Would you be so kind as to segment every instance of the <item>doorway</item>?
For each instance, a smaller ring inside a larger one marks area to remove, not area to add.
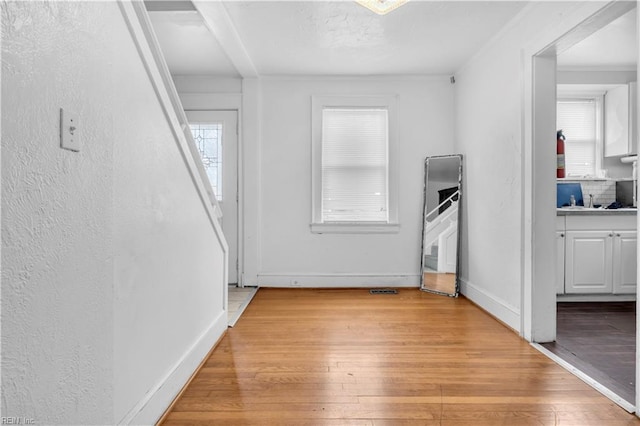
[[[551,342],[556,340],[556,293],[554,271],[548,271],[548,265],[555,263],[551,256],[557,243],[555,239],[555,191],[550,189],[555,187],[555,179],[551,178],[556,164],[556,157],[550,146],[556,146],[545,142],[555,138],[556,126],[556,101],[557,55],[580,42],[634,8],[636,3],[616,2],[608,5],[541,51],[532,56],[533,85],[532,90],[532,160],[533,182],[532,197],[534,201],[531,211],[533,222],[531,229],[537,243],[531,251],[533,283],[524,293],[525,300],[529,301],[531,308],[530,314],[522,319],[531,322],[529,339],[533,342]],[[632,404],[616,403],[631,411],[635,409]],[[592,383],[595,388],[606,394],[599,383]],[[637,354],[634,359],[637,366]]]
[[[195,142],[202,159],[204,167],[219,204],[222,211],[222,229],[229,248],[228,284],[238,284],[238,278],[238,157],[238,116],[237,111],[195,110],[185,111],[192,133]]]

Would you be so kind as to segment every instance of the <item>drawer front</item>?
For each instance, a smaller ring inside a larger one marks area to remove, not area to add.
[[[566,230],[618,230],[623,231],[628,230],[632,231],[636,230],[637,224],[637,215],[613,215],[575,216],[566,216]]]

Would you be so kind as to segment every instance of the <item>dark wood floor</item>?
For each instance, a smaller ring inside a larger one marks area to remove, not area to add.
[[[463,297],[457,299],[421,292],[417,289],[399,289],[398,294],[372,295],[365,289],[316,290],[262,288],[256,295],[234,328],[229,330],[164,420],[164,425],[370,425],[439,425],[558,425],[603,426],[638,424],[639,420],[616,405],[536,350],[520,337]]]
[[[603,302],[599,303],[573,302],[562,302],[557,304],[557,342],[544,344],[543,346],[611,390],[635,406],[635,351],[636,347],[635,330],[635,302]]]

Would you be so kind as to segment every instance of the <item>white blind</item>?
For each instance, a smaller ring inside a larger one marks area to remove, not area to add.
[[[597,106],[594,99],[572,99],[570,100],[558,100],[557,105],[557,128],[562,129],[565,136],[565,170],[566,176],[595,176],[596,160],[597,126]]]
[[[363,221],[388,222],[388,111],[384,109],[368,109],[324,108],[322,114],[322,222],[358,222]]]

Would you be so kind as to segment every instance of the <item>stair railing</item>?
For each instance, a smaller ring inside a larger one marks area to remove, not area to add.
[[[427,248],[431,246],[437,242],[440,234],[446,231],[450,225],[449,218],[452,222],[457,220],[458,202],[454,199],[458,194],[457,190],[427,214],[426,218],[424,236],[424,247]],[[439,209],[446,205],[446,209],[442,212],[439,212]],[[428,219],[433,216],[435,216],[432,220]]]

